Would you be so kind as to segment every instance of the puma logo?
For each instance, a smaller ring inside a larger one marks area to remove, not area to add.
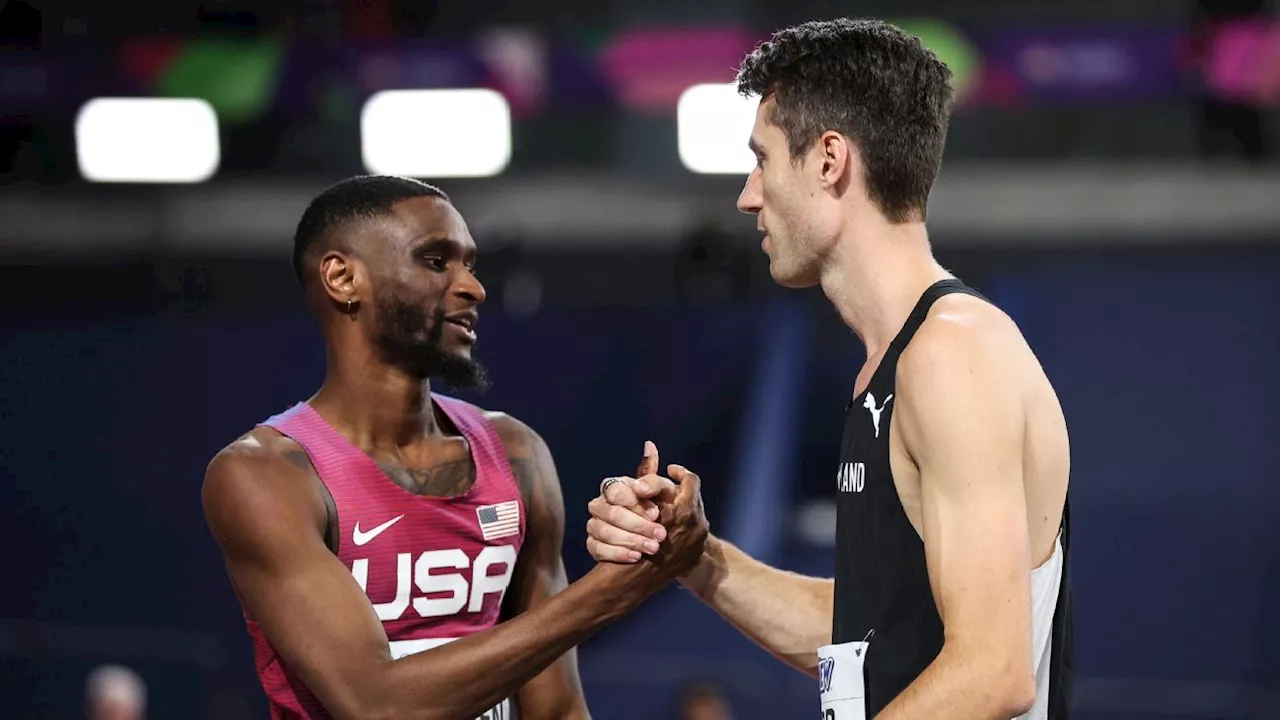
[[[886,406],[893,398],[892,394],[888,395],[878,408],[873,394],[868,391],[864,403],[864,407],[870,411],[876,437],[878,438],[880,425],[881,416]]]

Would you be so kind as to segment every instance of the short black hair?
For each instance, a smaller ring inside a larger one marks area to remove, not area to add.
[[[320,246],[337,229],[354,220],[382,217],[390,213],[393,206],[401,201],[419,197],[435,197],[451,203],[448,196],[438,187],[410,178],[380,175],[376,176],[356,176],[330,186],[313,199],[304,212],[295,230],[292,263],[295,275],[302,286],[306,288],[306,257],[311,250]]]
[[[918,212],[923,220],[930,191],[941,164],[953,97],[950,69],[914,36],[890,24],[875,20],[845,18],[810,22],[780,30],[748,54],[740,68],[736,83],[741,94],[775,99],[770,119],[784,131],[793,163],[825,132],[831,129],[849,137],[857,146],[864,165],[869,196],[891,222],[904,222]]]

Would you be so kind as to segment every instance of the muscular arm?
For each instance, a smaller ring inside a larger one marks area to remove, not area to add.
[[[326,547],[322,536],[325,508],[312,476],[250,437],[223,451],[209,466],[203,486],[203,501],[208,525],[222,549],[230,578],[247,610],[282,657],[335,718],[471,720],[524,685],[597,630],[620,617],[665,583],[667,571],[650,562],[629,567],[601,565],[555,596],[532,604],[518,617],[488,631],[394,661],[384,631],[367,598],[346,567]]]
[[[833,617],[834,585],[831,579],[812,578],[776,569],[754,559],[730,543],[710,536],[699,563],[679,581],[749,638],[786,663],[816,677],[818,648],[830,643]],[[599,560],[621,563],[636,562],[644,554],[650,554],[664,535],[662,526],[645,516],[650,499],[668,503],[677,490],[671,480],[655,474],[659,466],[656,447],[646,443],[646,455],[637,470],[637,478],[609,485],[606,497],[597,497],[588,506],[593,517],[588,524],[588,550]]]
[[[967,719],[1007,719],[1027,712],[1034,700],[1035,691],[1031,660],[1030,546],[1022,474],[1024,413],[1012,353],[983,331],[943,320],[926,323],[902,357],[898,369],[898,403],[893,421],[920,475],[922,534],[931,586],[945,629],[943,649],[933,663],[876,718],[883,720],[932,717]]]
[[[527,532],[507,599],[506,617],[516,617],[541,607],[568,586],[562,555],[565,520],[564,499],[553,458],[543,439],[522,423],[508,416],[495,414],[489,418],[504,442],[513,473],[524,497],[527,510]],[[590,720],[577,667],[576,650],[571,649],[519,689],[517,700],[521,717],[525,720]]]
[[[789,665],[811,675],[817,675],[818,648],[830,643],[833,615],[834,584],[832,580],[804,576],[773,568],[752,558],[729,542],[712,537],[708,541],[702,562],[689,574],[681,579],[682,583],[746,636]]]

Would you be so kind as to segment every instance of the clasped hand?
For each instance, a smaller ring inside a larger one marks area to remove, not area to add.
[[[668,465],[668,477],[658,475],[658,450],[652,442],[646,442],[644,456],[634,477],[608,478],[602,484],[602,493],[589,503],[590,518],[587,525],[589,553],[599,562],[634,563],[646,557],[678,576],[689,570],[700,560],[709,530],[701,496],[699,476],[680,465]]]

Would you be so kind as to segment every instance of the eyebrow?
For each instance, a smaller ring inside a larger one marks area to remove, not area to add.
[[[461,246],[461,242],[448,236],[428,236],[421,238],[415,238],[412,243],[415,249],[453,249]]]
[[[758,155],[762,155],[764,154],[763,150],[760,145],[756,142],[755,138],[750,138],[748,142],[748,147],[754,154]]]
[[[460,240],[447,236],[432,236],[420,241],[416,240],[411,245],[413,252],[435,251],[466,256],[473,256],[478,252],[474,245],[466,245]]]

